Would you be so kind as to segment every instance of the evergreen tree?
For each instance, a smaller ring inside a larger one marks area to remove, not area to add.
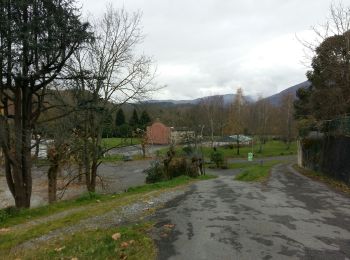
[[[0,5],[0,76],[1,80],[0,93],[1,102],[4,106],[5,114],[8,114],[8,104],[12,101],[14,114],[9,117],[0,115],[0,131],[2,135],[0,139],[0,145],[5,156],[5,171],[9,189],[15,200],[16,208],[29,208],[32,191],[32,181],[31,140],[34,127],[42,112],[47,109],[45,105],[47,90],[60,73],[75,51],[90,37],[87,24],[81,22],[81,15],[75,0],[37,0],[33,1],[15,0],[1,0]]]
[[[143,110],[143,111],[140,118],[140,125],[142,129],[146,129],[147,125],[151,122],[151,119],[149,115],[146,110]]]
[[[119,127],[126,123],[125,116],[123,109],[120,108],[117,112],[116,117],[115,124],[118,128]]]
[[[129,125],[131,126],[132,130],[136,130],[139,126],[140,121],[139,120],[138,114],[136,109],[134,109],[133,112],[132,116],[129,121]]]

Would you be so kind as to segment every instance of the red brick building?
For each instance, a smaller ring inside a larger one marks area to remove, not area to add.
[[[150,126],[147,127],[147,134],[148,142],[151,144],[169,144],[171,139],[171,128],[166,126],[163,124],[159,122],[155,122]]]

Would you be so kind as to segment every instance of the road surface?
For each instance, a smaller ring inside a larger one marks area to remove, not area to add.
[[[201,259],[244,259],[350,259],[350,198],[339,194],[331,190],[321,183],[315,182],[295,172],[290,165],[280,165],[273,168],[270,180],[266,184],[234,181],[233,177],[238,171],[227,170],[219,173],[219,178],[194,184],[186,194],[168,203],[156,214],[155,219],[157,223],[154,232],[154,238],[159,248],[159,259],[188,259],[192,260]],[[168,233],[161,231],[170,224],[175,226]]]

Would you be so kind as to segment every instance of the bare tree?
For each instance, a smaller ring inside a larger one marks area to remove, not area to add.
[[[316,26],[312,26],[311,30],[314,32],[313,36],[314,36],[312,40],[308,40],[302,39],[297,36],[297,38],[304,47],[304,53],[305,59],[303,63],[308,67],[310,67],[310,63],[315,55],[317,49],[320,45],[323,42],[329,37],[338,35],[343,35],[350,30],[350,6],[345,6],[340,2],[338,3],[332,3],[330,7],[330,12],[329,17],[325,23]],[[350,51],[350,42],[348,42],[348,47],[347,51]]]
[[[95,191],[98,166],[101,164],[101,158],[107,150],[102,144],[102,127],[104,118],[111,114],[123,104],[127,102],[144,98],[157,89],[153,83],[154,75],[155,71],[152,66],[152,59],[143,55],[137,55],[135,47],[142,42],[143,36],[141,32],[140,23],[141,17],[139,13],[129,14],[123,9],[118,10],[109,5],[105,14],[101,19],[97,19],[92,23],[95,34],[95,40],[86,46],[86,48],[76,53],[71,61],[68,73],[70,78],[75,80],[71,84],[78,106],[80,120],[79,129],[79,137],[83,142],[83,162],[87,188],[91,192]],[[111,106],[111,102],[117,103],[115,105]]]
[[[230,110],[229,127],[230,130],[236,137],[237,155],[241,154],[240,153],[240,136],[243,132],[244,130],[245,120],[245,115],[246,101],[243,95],[243,91],[242,88],[238,88],[236,92],[235,98],[233,102]]]
[[[295,131],[292,131],[295,129],[294,118],[294,105],[293,107],[294,101],[294,95],[290,93],[288,94],[287,94],[282,97],[281,112],[282,132],[284,136],[284,138],[287,144],[287,150],[288,148],[289,150],[293,135]]]
[[[259,148],[258,152],[261,153],[263,150],[263,146],[266,141],[268,129],[268,124],[270,120],[271,110],[271,106],[269,105],[267,100],[261,97],[259,97],[259,98],[255,105],[256,115],[257,115],[256,120],[256,124],[255,133],[257,134],[259,142]]]
[[[213,147],[214,140],[214,136],[215,132],[218,128],[219,124],[219,119],[221,118],[220,114],[222,113],[223,105],[223,97],[221,96],[213,96],[202,99],[199,105],[201,106],[205,113],[207,118],[208,125],[208,129],[210,129],[211,145]]]

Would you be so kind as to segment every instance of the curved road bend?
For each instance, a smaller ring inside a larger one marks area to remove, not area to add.
[[[153,232],[154,238],[159,248],[159,259],[221,259],[333,259],[350,259],[350,199],[331,190],[324,185],[313,181],[297,173],[288,165],[280,164],[273,168],[271,177],[266,184],[252,183],[246,183],[233,180],[233,176],[239,172],[230,170],[221,172],[219,178],[194,184],[186,194],[168,203],[155,217],[157,224]]]

